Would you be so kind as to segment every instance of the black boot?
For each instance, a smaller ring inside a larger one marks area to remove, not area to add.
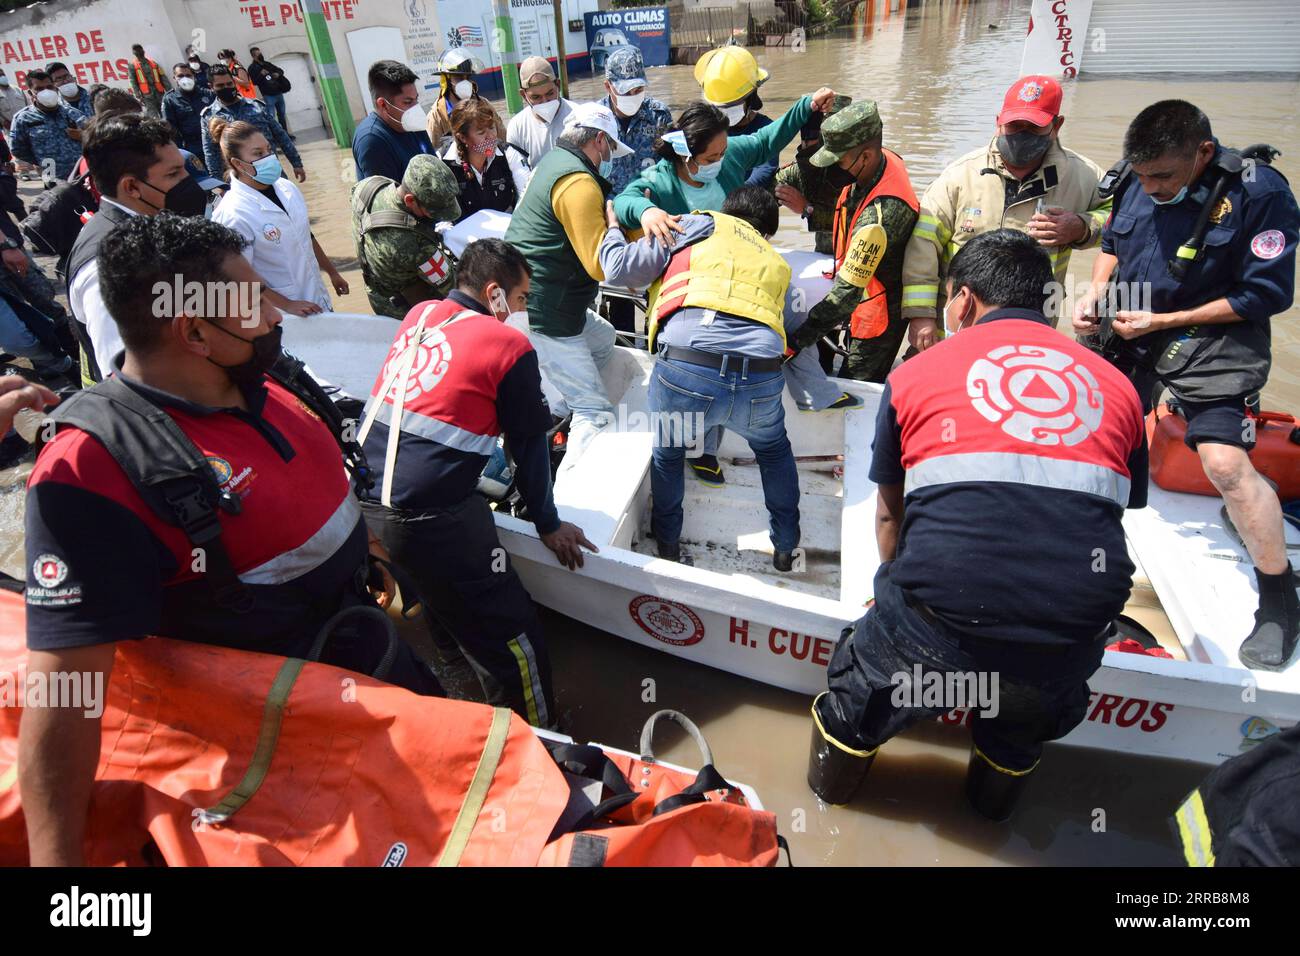
[[[1242,662],[1252,669],[1279,671],[1285,668],[1295,651],[1300,634],[1300,600],[1297,596],[1293,571],[1289,564],[1281,574],[1265,574],[1255,569],[1260,595],[1260,603],[1255,615],[1255,624],[1251,633],[1239,648],[1239,656]]]
[[[1009,819],[1033,769],[1018,772],[1005,770],[994,765],[976,749],[972,746],[965,786],[967,799],[976,811],[993,821],[1001,822]]]
[[[807,781],[810,788],[820,799],[831,805],[842,806],[849,802],[859,788],[874,759],[879,748],[867,751],[850,748],[827,733],[817,705],[828,692],[824,692],[814,700],[811,710],[813,724]]]

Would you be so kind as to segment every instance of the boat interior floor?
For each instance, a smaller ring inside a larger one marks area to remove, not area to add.
[[[726,480],[720,488],[707,485],[695,478],[688,468],[685,479],[684,520],[681,542],[683,554],[697,567],[730,576],[741,576],[838,601],[841,582],[840,547],[843,488],[841,479],[832,474],[832,463],[823,463],[820,469],[800,467],[800,509],[801,551],[791,572],[778,572],[772,565],[773,550],[768,531],[768,513],[765,505],[758,466],[752,463],[737,464],[734,458],[720,457]],[[650,502],[645,503],[631,549],[644,554],[657,555],[657,543],[650,535]]]

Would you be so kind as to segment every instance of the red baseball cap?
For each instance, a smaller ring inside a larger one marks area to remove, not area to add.
[[[1062,99],[1061,85],[1053,78],[1041,75],[1023,76],[1013,83],[1005,95],[1002,109],[997,118],[998,126],[1017,121],[1027,121],[1036,126],[1043,126],[1053,121],[1059,113]]]

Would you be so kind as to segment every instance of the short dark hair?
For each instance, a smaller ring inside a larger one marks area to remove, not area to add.
[[[184,69],[193,73],[193,69],[188,62],[178,62],[172,65],[172,71],[174,72],[178,69]]]
[[[693,158],[706,150],[709,144],[718,134],[726,131],[730,127],[726,115],[716,107],[702,100],[690,102],[682,111],[672,130],[684,132],[687,146]],[[655,145],[656,154],[661,158],[674,162],[684,162],[683,158],[675,152],[671,144],[659,139]]]
[[[132,216],[103,238],[97,258],[99,289],[106,307],[116,322],[125,346],[133,352],[148,353],[158,345],[159,335],[173,316],[155,316],[156,286],[159,282],[171,287],[178,281],[184,286],[195,281],[210,289],[209,283],[230,281],[225,265],[229,257],[241,254],[246,241],[232,229],[201,217],[186,217],[163,211],[155,216]]]
[[[209,66],[208,70],[209,78],[220,76],[232,76],[228,68],[223,64],[218,63]]]
[[[95,114],[92,118],[92,122],[102,122],[112,116],[133,113],[143,113],[143,107],[139,100],[125,90],[100,84],[97,88],[92,88],[90,92],[92,108]]]
[[[367,74],[368,85],[372,101],[375,101],[381,97],[389,100],[400,92],[405,85],[417,82],[418,77],[407,65],[395,60],[379,60],[371,65]]]
[[[144,50],[142,45],[137,43],[138,44],[133,44],[131,49],[133,53],[138,53],[143,54]]]
[[[51,79],[46,71],[39,69],[30,70],[26,75],[26,81],[30,87],[31,81],[45,81]]]
[[[55,61],[46,65],[45,70],[46,73],[51,75],[55,72],[61,69],[71,73],[67,65],[59,61]]]
[[[977,235],[966,242],[949,263],[947,276],[954,292],[965,285],[986,305],[1001,308],[1019,308],[1042,312],[1052,291],[1054,276],[1051,260],[1045,250],[1025,233],[1010,229],[1000,229]]]
[[[751,225],[763,236],[773,236],[779,228],[779,203],[768,189],[755,186],[743,186],[727,196],[721,208],[720,212],[743,220]]]
[[[83,150],[89,170],[99,191],[110,198],[115,198],[120,179],[127,174],[142,179],[146,177],[148,169],[158,161],[157,148],[173,144],[172,128],[166,121],[136,113],[125,113],[93,122],[83,144]]]
[[[1212,139],[1211,125],[1205,113],[1191,103],[1181,100],[1164,100],[1153,104],[1140,112],[1130,124],[1126,132],[1123,146],[1124,158],[1131,163],[1144,164],[1170,154],[1182,157],[1190,156],[1200,144]]]
[[[518,286],[525,276],[530,276],[532,271],[527,259],[513,246],[501,239],[487,238],[471,242],[459,259],[457,266],[457,286],[467,292],[478,293],[490,282],[496,282],[506,288]]]

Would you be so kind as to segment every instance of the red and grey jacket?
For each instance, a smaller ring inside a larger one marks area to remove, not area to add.
[[[118,370],[115,379],[162,409],[208,461],[222,490],[238,500],[238,507],[219,513],[222,548],[250,600],[237,612],[214,596],[207,559],[179,527],[160,518],[106,447],[86,431],[67,425],[43,448],[28,481],[26,515],[28,645],[35,650],[71,647],[157,635],[291,656],[306,657],[321,624],[362,587],[356,579],[367,563],[367,533],[334,437],[324,422],[289,390],[270,380],[246,394],[248,409],[203,407],[130,380]]]
[[[1004,308],[899,367],[888,379],[879,412],[871,476],[877,484],[905,486],[905,510],[898,555],[889,573],[902,589],[958,629],[986,639],[1057,643],[1091,638],[1124,607],[1133,574],[1120,521],[1124,508],[1146,505],[1147,453],[1141,404],[1130,382],[1107,361],[1053,330],[1039,313]]]
[[[471,297],[455,289],[446,300],[422,303],[411,310],[403,321],[366,405],[366,419],[375,418],[362,442],[376,481],[367,498],[406,511],[432,510],[457,504],[474,491],[479,477],[501,434],[505,434],[515,460],[520,489],[541,533],[551,532],[560,524],[552,500],[546,434],[553,421],[542,392],[537,356],[525,334],[500,322]],[[401,422],[391,479],[387,476],[389,428],[403,375],[405,379]],[[409,353],[422,319],[423,332],[413,357]],[[409,357],[412,365],[408,376],[400,364]],[[382,500],[385,484],[391,489],[387,503]]]

